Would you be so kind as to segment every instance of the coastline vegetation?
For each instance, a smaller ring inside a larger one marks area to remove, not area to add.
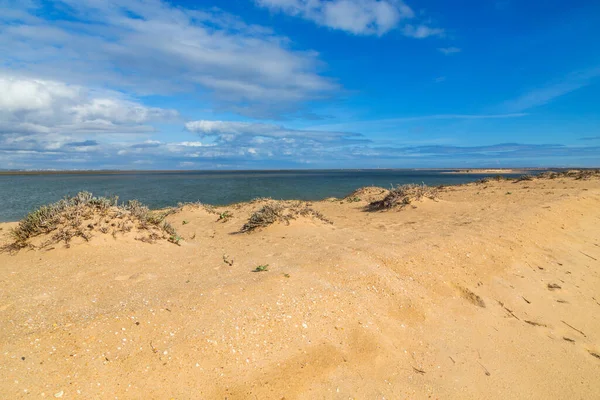
[[[17,226],[11,230],[10,234],[14,242],[10,246],[13,250],[29,247],[43,248],[63,241],[68,248],[71,240],[77,236],[88,242],[95,231],[105,234],[111,233],[113,237],[134,230],[148,232],[138,240],[150,242],[160,238],[178,238],[176,230],[164,219],[176,210],[170,209],[159,211],[153,211],[135,199],[119,204],[118,197],[95,197],[92,193],[83,191],[72,197],[66,197],[54,203],[42,206],[31,212],[21,220]],[[44,235],[50,235],[47,239],[36,245],[31,243],[31,239]]]
[[[260,228],[266,227],[276,222],[282,222],[289,225],[290,221],[299,217],[311,217],[322,221],[331,225],[332,222],[321,213],[308,206],[306,203],[298,201],[287,202],[283,201],[270,201],[270,202],[254,212],[240,230],[241,233],[252,232]]]
[[[219,211],[214,207],[200,203],[179,203],[177,207],[153,211],[135,199],[120,204],[117,197],[96,197],[91,193],[85,191],[50,204],[42,206],[28,214],[9,232],[12,242],[2,248],[10,251],[26,248],[42,248],[62,242],[68,247],[72,239],[80,238],[88,242],[95,233],[110,234],[115,238],[130,231],[137,235],[135,239],[150,243],[163,239],[178,245],[183,240],[172,225],[165,220],[167,216],[182,211],[184,207],[201,208],[207,212],[218,216],[217,222],[226,223],[234,216],[230,210]],[[425,185],[408,184],[396,186],[390,190],[378,187],[367,187],[358,189],[345,197],[341,203],[350,203],[367,202],[364,211],[384,211],[394,209],[402,209],[424,199],[437,200],[441,187],[433,187]],[[329,224],[333,223],[308,203],[303,201],[279,201],[268,198],[259,198],[249,202],[230,205],[231,208],[240,209],[246,205],[259,205],[238,232],[249,233],[269,226],[275,223],[289,224],[292,220],[302,217],[315,219]],[[585,169],[581,170],[548,171],[535,175],[523,175],[514,179],[500,175],[488,177],[475,182],[475,184],[484,184],[496,181],[504,181],[516,183],[544,179],[553,179],[566,178],[578,180],[600,178],[600,170]],[[190,222],[184,219],[180,224],[185,225]],[[513,193],[507,190],[506,195]]]
[[[407,184],[405,185],[400,185],[392,189],[382,200],[374,201],[368,204],[366,209],[369,211],[374,211],[389,210],[398,207],[403,208],[409,205],[415,201],[419,201],[425,198],[436,200],[440,189],[423,184],[419,185],[413,184]]]

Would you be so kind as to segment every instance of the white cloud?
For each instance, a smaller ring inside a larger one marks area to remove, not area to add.
[[[250,142],[259,144],[275,140],[285,144],[290,144],[304,142],[339,144],[347,141],[360,142],[362,135],[353,133],[343,132],[321,131],[292,129],[277,125],[258,123],[227,121],[216,121],[200,120],[198,121],[191,121],[185,124],[185,128],[190,132],[196,133],[203,137],[212,137],[221,142]]]
[[[151,120],[164,119],[178,115],[175,111],[143,106],[133,102],[120,99],[110,98],[95,98],[85,103],[76,105],[72,108],[76,121],[80,122],[89,121],[104,121],[116,124],[140,124]]]
[[[174,145],[184,146],[185,147],[202,147],[211,146],[198,141],[184,141],[186,142],[175,143]]]
[[[234,17],[213,9],[209,12],[173,6],[160,0],[56,0],[45,3],[45,13],[37,13],[31,3],[27,8],[18,3],[13,4],[11,13],[0,13],[0,51],[5,61],[0,61],[0,67],[11,68],[15,65],[34,76],[83,85],[104,85],[138,94],[170,94],[184,91],[210,95],[220,108],[238,111],[253,115],[273,115],[296,111],[302,102],[327,96],[339,87],[336,83],[318,74],[319,62],[316,52],[292,50],[288,39],[277,35],[265,28],[246,24]],[[64,18],[45,19],[36,15],[64,15]],[[61,10],[53,14],[52,9]]]
[[[143,125],[151,121],[162,120],[178,117],[176,111],[144,106],[123,96],[119,93],[108,91],[99,91],[76,85],[68,85],[63,82],[0,74],[0,134],[42,134],[59,133],[63,134],[85,132],[117,132],[122,133],[152,131],[152,127]]]
[[[400,0],[255,0],[256,4],[276,12],[282,12],[289,15],[296,16],[309,20],[319,25],[357,35],[382,35],[397,27],[402,21],[415,18],[415,13],[410,7]],[[402,30],[406,36],[421,38],[434,35],[441,35],[444,30],[431,28],[420,24],[416,29],[413,25],[408,25]]]
[[[439,51],[445,55],[450,55],[455,54],[461,52],[461,49],[456,47],[449,47],[445,48],[438,48],[438,52]]]
[[[154,128],[147,124],[154,121],[168,120],[179,117],[176,111],[144,106],[120,93],[106,90],[96,90],[78,85],[70,85],[59,81],[4,74],[0,73],[0,158],[4,158],[0,167],[26,167],[37,160],[47,165],[78,162],[92,164],[117,153],[123,145],[118,143],[124,140],[123,134],[137,134],[154,132]]]
[[[135,167],[134,161],[151,163],[162,168],[168,168],[185,163],[193,163],[199,167],[212,168],[218,165],[233,167],[268,159],[273,161],[294,164],[302,160],[345,158],[344,154],[348,149],[370,143],[359,134],[340,132],[293,129],[277,125],[227,121],[192,121],[185,126],[187,130],[200,136],[202,140],[183,141],[179,142],[162,140],[150,137],[144,139],[135,134],[129,139],[105,140],[107,134],[97,134],[92,137],[78,133],[53,132],[45,134],[0,134],[0,168],[32,168],[41,165],[45,168],[70,168],[90,167],[115,168],[130,168]]]
[[[403,32],[406,36],[419,39],[423,39],[432,36],[444,36],[444,30],[439,28],[432,28],[425,25],[406,25],[403,30]]]
[[[4,112],[14,113],[21,112],[46,111],[50,109],[56,101],[76,99],[79,95],[76,88],[65,85],[57,82],[47,81],[21,79],[5,76],[0,78],[0,110]]]

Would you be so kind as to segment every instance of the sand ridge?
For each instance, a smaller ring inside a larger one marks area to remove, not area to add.
[[[564,177],[516,182],[503,180],[443,188],[435,200],[426,199],[397,211],[365,212],[366,203],[386,194],[373,188],[341,198],[307,204],[333,223],[304,216],[244,234],[237,233],[252,213],[265,205],[265,200],[213,209],[189,206],[166,218],[182,238],[178,245],[164,241],[147,244],[130,235],[96,235],[88,242],[75,238],[70,246],[0,254],[0,311],[3,323],[0,329],[0,393],[7,398],[47,397],[74,398],[277,399],[360,398],[594,398],[600,396],[600,318],[599,268],[600,250],[600,179],[578,180]],[[265,272],[251,272],[261,265],[269,265]],[[15,224],[2,224],[1,234]]]

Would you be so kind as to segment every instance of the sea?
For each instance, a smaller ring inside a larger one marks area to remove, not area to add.
[[[0,175],[0,222],[17,221],[35,208],[87,190],[97,196],[119,196],[119,202],[136,199],[152,208],[175,206],[181,202],[200,202],[213,205],[223,205],[250,200],[260,197],[279,199],[318,200],[330,197],[344,197],[356,189],[365,186],[379,186],[389,188],[400,184],[454,185],[474,181],[493,174],[454,174],[447,170],[293,170],[271,171],[182,171],[138,172],[10,174]],[[512,177],[521,174],[503,176]]]

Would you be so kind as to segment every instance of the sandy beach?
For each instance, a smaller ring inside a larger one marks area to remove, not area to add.
[[[301,205],[313,211],[245,233],[239,233],[252,214],[270,201],[264,200],[218,208],[185,205],[165,218],[178,231],[174,240],[142,241],[139,230],[116,234],[93,232],[86,242],[82,237],[41,247],[44,237],[32,238],[32,247],[18,250],[8,247],[0,254],[0,393],[2,398],[159,399],[597,399],[600,393],[600,179],[560,176],[555,179],[499,180],[440,188],[434,199],[424,198],[390,210],[366,211],[368,204],[386,197],[388,189],[366,188],[344,199],[330,199]],[[17,223],[0,224],[1,245],[11,244],[10,231]]]

